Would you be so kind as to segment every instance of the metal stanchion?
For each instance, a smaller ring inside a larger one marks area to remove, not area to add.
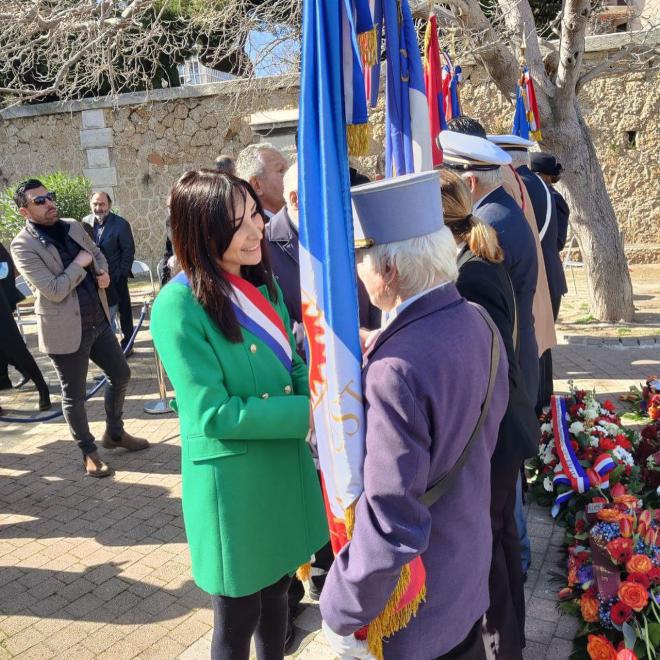
[[[165,373],[157,352],[155,346],[153,346],[158,386],[159,399],[155,401],[151,401],[145,404],[143,408],[145,413],[154,415],[165,414],[174,412],[169,406],[165,381]]]

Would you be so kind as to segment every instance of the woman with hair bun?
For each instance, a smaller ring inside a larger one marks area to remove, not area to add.
[[[527,396],[518,361],[518,323],[514,290],[503,263],[504,255],[495,230],[473,215],[470,191],[458,174],[443,168],[441,172],[441,185],[445,224],[452,232],[457,243],[459,276],[456,285],[460,293],[468,300],[479,304],[487,311],[499,329],[506,348],[509,366],[509,403],[500,427],[497,443],[491,462],[491,519],[493,539],[492,561],[489,579],[490,606],[486,614],[485,643],[490,646],[489,656],[500,660],[521,659],[524,646],[525,604],[519,538],[514,516],[516,481],[524,460],[536,454],[540,432],[533,404]]]

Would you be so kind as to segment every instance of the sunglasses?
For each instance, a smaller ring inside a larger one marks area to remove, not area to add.
[[[34,204],[39,206],[45,204],[47,200],[54,202],[56,201],[56,193],[50,191],[48,194],[42,195],[37,196],[30,200]]]

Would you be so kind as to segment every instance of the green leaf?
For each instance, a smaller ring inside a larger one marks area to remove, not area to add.
[[[660,648],[660,623],[648,622],[649,637],[651,646],[657,649]]]
[[[633,649],[635,645],[637,638],[634,628],[627,622],[622,625],[622,630],[624,637],[625,645],[627,649]]]

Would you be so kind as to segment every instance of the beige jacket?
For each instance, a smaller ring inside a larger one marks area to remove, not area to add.
[[[82,333],[77,287],[85,278],[86,270],[73,261],[65,270],[57,248],[42,241],[28,222],[12,242],[11,251],[16,267],[24,278],[36,297],[35,310],[37,321],[39,348],[42,352],[49,354],[68,354],[77,351],[80,346]],[[107,271],[107,261],[79,222],[69,219],[61,219],[71,225],[69,235],[82,249],[92,254],[95,271]],[[104,289],[98,289],[99,297],[107,318],[110,318],[106,295]]]
[[[547,350],[557,345],[555,326],[543,254],[534,212],[529,195],[523,182],[511,166],[506,166],[501,168],[503,179],[503,186],[507,193],[512,196],[523,211],[534,236],[537,251],[538,269],[537,286],[533,301],[533,311],[535,332],[538,348],[539,357]]]

